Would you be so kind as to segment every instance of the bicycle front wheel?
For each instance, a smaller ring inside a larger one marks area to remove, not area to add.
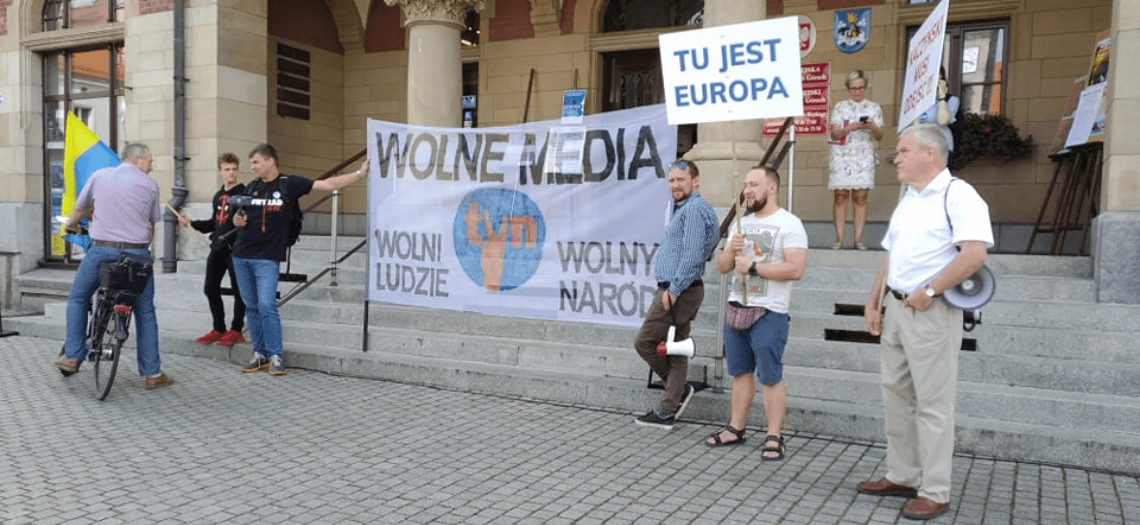
[[[101,344],[91,350],[94,354],[94,373],[97,399],[104,400],[109,394],[117,369],[122,343],[116,336],[116,323],[114,319],[118,314],[113,313],[104,317],[101,321],[102,326],[97,328],[100,335]]]

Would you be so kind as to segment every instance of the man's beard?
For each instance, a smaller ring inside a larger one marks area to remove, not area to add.
[[[761,198],[754,200],[754,202],[746,205],[747,213],[755,213],[763,209],[766,205],[768,201],[766,193]]]

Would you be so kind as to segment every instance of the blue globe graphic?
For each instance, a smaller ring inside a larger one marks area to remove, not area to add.
[[[524,193],[504,188],[488,188],[474,191],[466,195],[458,206],[453,224],[453,241],[456,254],[467,276],[481,287],[494,291],[510,291],[526,283],[536,272],[541,260],[546,228],[541,211],[535,202]]]

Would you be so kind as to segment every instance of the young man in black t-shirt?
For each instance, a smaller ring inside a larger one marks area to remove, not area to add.
[[[241,372],[250,373],[268,369],[270,375],[284,375],[282,332],[276,296],[281,261],[285,260],[294,202],[311,191],[335,191],[365,177],[369,168],[369,160],[367,156],[356,172],[314,181],[303,177],[280,174],[276,150],[268,144],[261,144],[250,152],[250,167],[257,178],[247,185],[246,193],[253,201],[234,217],[234,225],[239,229],[233,253],[233,262],[241,294],[245,301],[253,351],[252,360]]]
[[[206,261],[205,281],[203,291],[207,298],[213,320],[212,330],[197,339],[195,343],[229,346],[245,340],[242,334],[244,325],[245,305],[240,295],[231,259],[234,235],[225,235],[233,229],[232,217],[235,209],[227,203],[231,196],[245,194],[245,186],[237,182],[239,159],[232,153],[226,153],[218,158],[218,173],[224,183],[212,198],[212,216],[207,219],[191,221],[184,216],[179,216],[179,222],[184,226],[189,226],[202,233],[210,233],[210,252]],[[222,277],[229,271],[231,288],[234,292],[234,310],[231,328],[226,330],[225,309],[221,292]]]

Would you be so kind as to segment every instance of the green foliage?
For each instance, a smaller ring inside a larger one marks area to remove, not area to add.
[[[1018,130],[1006,116],[996,115],[966,113],[961,139],[955,148],[954,170],[959,170],[973,160],[982,157],[1000,157],[1012,160],[1024,157],[1030,153],[1033,145],[1032,136],[1020,138]]]

